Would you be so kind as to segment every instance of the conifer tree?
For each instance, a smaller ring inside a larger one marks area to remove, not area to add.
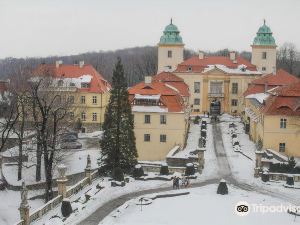
[[[101,143],[102,157],[102,166],[108,171],[112,172],[116,168],[121,168],[125,172],[129,172],[137,163],[137,154],[134,130],[134,121],[128,96],[127,86],[123,66],[119,57],[113,72],[112,84],[112,88],[109,103],[106,109],[104,122],[103,125],[103,131],[104,131]]]

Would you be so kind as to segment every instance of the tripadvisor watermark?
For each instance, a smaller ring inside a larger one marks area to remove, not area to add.
[[[234,210],[237,215],[241,216],[245,216],[249,214],[250,212],[253,213],[263,213],[261,214],[270,213],[288,213],[286,212],[300,213],[300,206],[297,206],[289,204],[268,205],[258,204],[253,203],[251,204],[245,201],[240,201],[235,205],[235,209]]]

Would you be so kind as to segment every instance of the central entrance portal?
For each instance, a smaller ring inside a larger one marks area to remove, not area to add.
[[[221,104],[219,100],[216,99],[212,101],[210,105],[210,114],[213,116],[217,116],[221,114]]]

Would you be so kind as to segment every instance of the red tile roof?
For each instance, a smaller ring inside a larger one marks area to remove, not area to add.
[[[245,91],[243,95],[246,96],[251,94],[262,93],[265,91],[265,87],[269,90],[276,87],[289,85],[294,83],[300,81],[298,78],[281,69],[274,74],[273,73],[265,75],[258,79],[253,80],[246,91]]]
[[[49,64],[44,64],[40,66],[35,70],[34,74],[37,75],[49,75],[53,76],[57,78],[78,78],[84,75],[91,75],[92,77],[91,83],[89,88],[80,88],[79,91],[85,91],[95,93],[104,93],[110,90],[111,89],[111,85],[109,84],[107,80],[105,80],[101,74],[99,74],[93,66],[89,64],[84,65],[81,67],[78,65],[65,65],[63,64],[58,67],[55,66],[57,65]]]
[[[273,86],[277,86],[288,85],[298,81],[300,80],[296,77],[290,74],[282,69],[281,69],[277,71],[276,74],[271,73],[263,76],[260,78],[252,81],[252,84],[259,84],[263,85],[266,83],[269,85]]]
[[[128,89],[129,95],[129,100],[132,102],[134,98],[135,94],[144,95],[160,95],[160,101],[163,105],[159,107],[164,108],[168,108],[168,112],[183,112],[185,108],[184,105],[184,101],[182,97],[183,95],[182,90],[180,91],[181,88],[185,89],[184,88],[185,83],[181,82],[163,82],[159,80],[159,75],[158,77],[154,76],[152,82],[149,84],[145,84],[145,82],[138,83],[138,84]],[[169,74],[168,73],[164,79],[168,81],[170,77],[178,79]],[[175,86],[178,85],[177,87]]]
[[[272,115],[279,115],[296,116],[300,116],[300,81],[297,81],[299,82],[286,86],[280,87],[271,92],[272,94],[267,100],[262,110],[265,114]]]
[[[193,72],[202,72],[209,65],[223,65],[229,68],[233,69],[238,68],[239,65],[245,65],[249,71],[257,71],[255,66],[245,59],[239,56],[237,57],[236,62],[236,63],[231,60],[230,57],[220,56],[207,56],[200,60],[198,56],[194,56],[186,60],[177,66],[177,68],[174,72],[187,72],[189,67],[191,67]]]
[[[180,95],[187,97],[189,96],[189,88],[187,84],[185,83],[183,79],[179,77],[172,73],[168,72],[162,72],[158,74],[154,76],[153,76],[152,80],[155,82],[162,82],[173,87],[179,91]]]

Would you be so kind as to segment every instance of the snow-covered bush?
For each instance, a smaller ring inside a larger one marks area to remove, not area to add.
[[[133,171],[133,176],[134,178],[138,178],[142,176],[144,176],[144,172],[142,167],[139,163],[138,165],[136,165]]]
[[[124,176],[123,172],[121,168],[118,167],[114,169],[113,172],[113,179],[117,181],[124,181]]]
[[[200,118],[200,116],[196,116],[194,120],[194,124],[199,124]]]
[[[169,171],[168,166],[165,162],[165,164],[162,164],[160,170],[160,175],[169,175]]]
[[[228,188],[225,180],[223,178],[218,185],[217,194],[226,195],[228,194]]]
[[[292,175],[288,175],[290,176],[287,176],[286,183],[288,185],[292,185],[290,186],[294,185],[294,177]]]
[[[186,164],[185,175],[188,176],[196,174],[195,173],[195,169],[193,164],[192,163],[188,163]]]
[[[269,180],[269,173],[267,172],[263,172],[261,176],[262,181],[264,182],[268,182]]]
[[[61,207],[61,212],[64,217],[69,217],[72,212],[72,207],[69,199],[65,198],[66,199],[63,199]]]

